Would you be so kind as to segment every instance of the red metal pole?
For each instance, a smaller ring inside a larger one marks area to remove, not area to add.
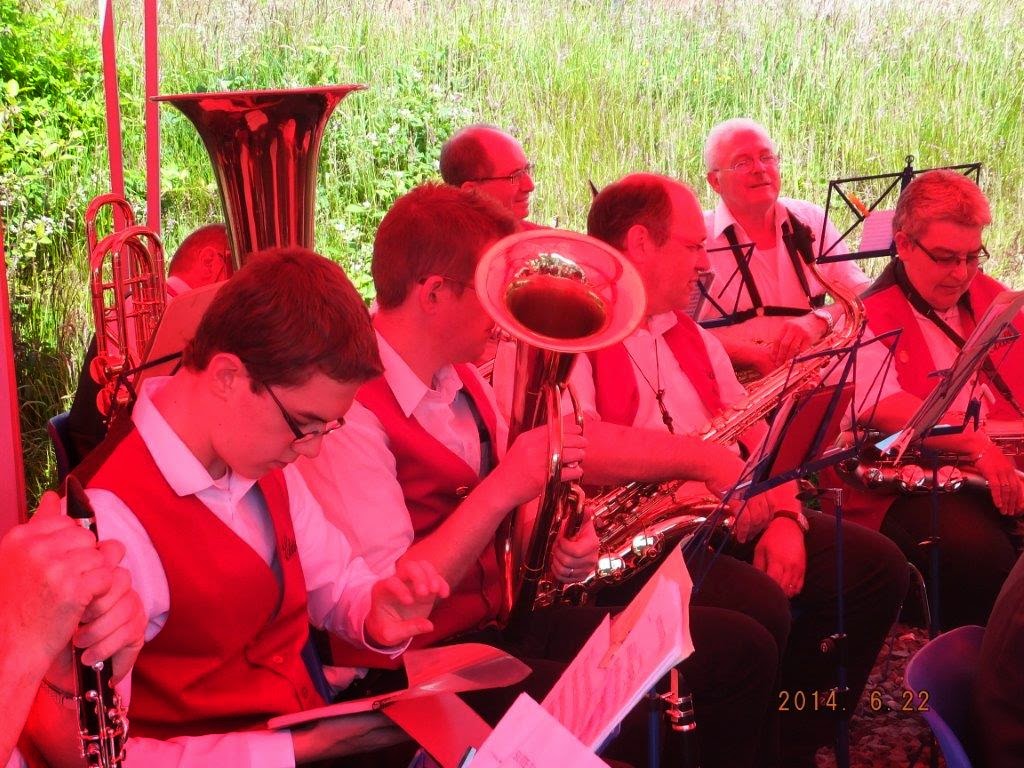
[[[158,0],[145,0],[144,12],[145,82],[146,177],[147,181],[147,207],[146,224],[148,228],[157,233],[161,231],[160,164],[160,142],[159,105],[154,99],[160,92],[159,52]]]
[[[123,198],[125,194],[119,93],[116,58],[116,46],[112,0],[101,0],[100,11],[100,26],[106,119],[108,140],[108,153],[112,192]],[[115,229],[120,229],[127,225],[121,214],[115,207]]]
[[[6,264],[3,239],[4,231],[2,220],[0,220],[0,407],[0,482],[0,535],[16,524],[27,520],[27,510],[17,390]]]

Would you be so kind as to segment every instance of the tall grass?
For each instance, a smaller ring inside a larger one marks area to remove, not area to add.
[[[362,82],[371,89],[346,98],[328,125],[319,178],[316,242],[323,252],[344,264],[361,290],[371,293],[367,269],[372,232],[392,199],[434,172],[439,145],[456,127],[474,121],[494,122],[518,135],[538,169],[533,219],[581,228],[589,201],[588,178],[601,185],[629,171],[652,168],[689,181],[708,205],[713,201],[703,178],[701,151],[706,131],[718,120],[745,114],[766,123],[783,148],[784,193],[823,203],[829,178],[898,171],[909,154],[920,167],[978,160],[986,166],[981,180],[993,203],[994,219],[987,241],[994,260],[990,271],[1017,284],[1024,253],[1022,87],[1024,40],[1020,0],[821,2],[764,2],[673,0],[474,0],[355,0],[343,4],[303,0],[249,0],[207,3],[167,0],[161,4],[162,92],[302,86],[332,82]],[[191,228],[220,215],[210,167],[192,126],[166,106],[163,115],[163,193],[166,241],[172,248]],[[141,23],[134,3],[117,5],[126,148],[132,193],[142,202]],[[83,332],[86,300],[77,283],[39,306],[29,338],[43,340],[60,333],[73,340],[55,366],[54,380],[67,385]],[[37,296],[49,296],[48,282],[81,280],[81,268],[54,263],[40,270],[38,284],[17,288]],[[102,146],[92,146],[72,172],[75,181],[92,180],[101,192],[105,157]],[[27,443],[39,455],[41,414],[55,413],[68,402],[51,386],[50,397],[26,424]],[[74,224],[67,259],[84,264],[84,249]],[[46,485],[46,462],[30,461],[34,489]],[[92,25],[93,3],[80,1],[76,23]]]

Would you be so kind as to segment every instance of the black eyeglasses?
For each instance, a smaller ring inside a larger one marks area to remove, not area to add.
[[[908,236],[912,243],[918,248],[936,264],[943,268],[953,269],[962,264],[969,267],[979,266],[989,259],[990,255],[982,244],[977,250],[965,252],[962,256],[958,254],[947,256],[938,256],[919,242],[916,238]]]
[[[532,175],[536,169],[535,164],[529,163],[522,168],[515,170],[510,173],[505,175],[478,178],[471,180],[476,182],[499,181],[506,181],[514,185],[520,184],[524,176]]]
[[[738,160],[729,166],[716,169],[720,171],[729,171],[737,173],[748,173],[754,168],[754,158],[748,158]],[[777,167],[780,161],[781,153],[764,152],[756,158],[765,167]]]
[[[329,422],[323,423],[318,427],[305,431],[300,426],[296,419],[290,414],[277,397],[270,385],[263,385],[277,407],[289,428],[294,435],[293,446],[307,444],[340,428],[344,425],[344,419],[337,419]]]

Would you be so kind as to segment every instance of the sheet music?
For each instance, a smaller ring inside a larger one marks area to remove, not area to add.
[[[869,212],[864,219],[859,251],[863,252],[888,251],[892,245],[893,237],[892,222],[895,214],[895,210],[875,210]]]
[[[630,605],[613,622],[606,617],[544,700],[542,706],[590,749],[598,748],[622,719],[663,675],[693,652],[693,647],[688,628],[688,609],[692,584],[679,548],[675,548]]]
[[[606,764],[566,729],[539,704],[524,692],[518,698],[468,764],[472,768],[544,768],[548,766],[561,766],[577,768],[606,768]]]
[[[898,460],[915,436],[925,434],[943,417],[953,401],[988,355],[990,350],[1024,306],[1024,292],[1005,291],[997,295],[974,330],[966,340],[952,367],[944,374],[944,378],[924,401],[905,429],[876,444],[880,450],[894,453]]]

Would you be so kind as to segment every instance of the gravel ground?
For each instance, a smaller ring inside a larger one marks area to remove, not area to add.
[[[906,663],[913,654],[927,642],[927,630],[898,623],[890,637],[892,644],[883,648],[870,677],[865,693],[851,721],[851,768],[900,768],[914,766],[925,768],[930,765],[930,730],[922,718],[912,712],[901,711],[905,703],[912,707],[916,702],[910,700],[911,694],[904,689],[903,676]],[[833,749],[821,749],[816,758],[817,768],[835,768],[836,761]],[[945,767],[945,761],[940,757],[938,766]]]

